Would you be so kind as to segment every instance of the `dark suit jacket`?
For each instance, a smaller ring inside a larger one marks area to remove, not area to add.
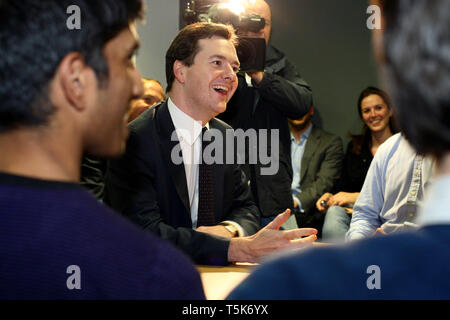
[[[326,132],[319,128],[313,127],[306,144],[301,164],[300,177],[300,183],[301,193],[294,195],[300,200],[304,213],[296,212],[297,223],[301,227],[309,226],[321,229],[321,225],[323,222],[324,215],[315,210],[315,202],[326,192],[331,191],[339,179],[341,174],[344,155],[342,141],[340,137]]]
[[[171,141],[171,136],[175,129],[168,108],[167,101],[147,111],[130,124],[130,134],[125,155],[109,163],[105,185],[105,202],[143,228],[152,232],[180,247],[198,264],[227,264],[229,240],[194,231],[192,225],[187,185],[184,164],[175,165],[171,159],[171,153],[177,145],[179,141]],[[243,227],[249,235],[255,233],[259,227],[259,212],[251,197],[246,176],[237,164],[213,164],[214,186],[214,212],[216,223],[227,220],[235,221]],[[217,119],[212,119],[209,123],[210,127],[220,130],[225,138],[225,131],[229,126]]]

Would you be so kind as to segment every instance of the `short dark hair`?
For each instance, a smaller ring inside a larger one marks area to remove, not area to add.
[[[450,35],[450,1],[446,0],[425,1],[421,0],[380,1],[384,21],[383,44],[384,65],[387,83],[393,100],[397,119],[402,131],[419,154],[431,154],[439,158],[450,151]]]
[[[193,64],[195,57],[199,50],[198,41],[202,39],[212,38],[214,36],[219,36],[232,41],[235,46],[237,45],[237,37],[232,26],[228,25],[214,23],[200,22],[198,23],[190,24],[183,28],[177,35],[172,42],[166,54],[166,67],[167,93],[171,90],[174,79],[175,81],[175,76],[173,72],[173,66],[176,60],[182,61],[186,66],[190,66]]]
[[[103,53],[104,45],[136,19],[142,17],[143,4],[141,0],[20,0],[0,0],[0,41],[1,45],[0,54],[0,133],[19,126],[37,126],[45,124],[54,111],[53,107],[48,96],[50,83],[60,63],[66,55],[72,52],[78,52],[83,55],[86,64],[93,68],[102,86],[108,75],[108,65]],[[70,30],[67,26],[67,21],[70,16],[67,11],[72,4],[80,7],[81,23],[80,29]]]

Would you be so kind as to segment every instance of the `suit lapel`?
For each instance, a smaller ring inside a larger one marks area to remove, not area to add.
[[[186,179],[184,164],[175,164],[171,159],[171,152],[176,148],[179,143],[178,138],[174,141],[171,140],[172,135],[175,130],[168,108],[167,101],[160,106],[156,115],[157,131],[158,129],[160,147],[165,160],[168,164],[172,179],[179,196],[188,213],[190,213],[189,197]]]
[[[300,182],[303,181],[305,174],[306,176],[307,169],[312,158],[319,145],[320,139],[320,132],[318,131],[313,127],[309,136],[306,143],[304,152],[301,163]]]

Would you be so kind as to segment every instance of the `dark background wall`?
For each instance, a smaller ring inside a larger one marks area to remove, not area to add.
[[[171,41],[175,36],[179,29],[179,0],[145,0],[146,9],[145,24],[138,24],[138,31],[141,41],[141,45],[136,60],[138,68],[143,76],[150,78],[156,79],[161,82],[164,89],[166,85],[165,76],[165,53],[169,46]]]
[[[370,32],[365,25],[369,15],[365,13],[368,6],[367,0],[267,0],[272,9],[273,21],[272,43],[287,54],[288,59],[296,65],[302,76],[306,79],[313,89],[315,105],[321,116],[324,129],[341,136],[346,143],[349,139],[345,136],[349,130],[355,134],[361,130],[362,125],[356,110],[356,101],[360,92],[368,85],[378,85],[377,73],[372,53]],[[147,23],[138,29],[143,44],[137,59],[138,66],[145,76],[158,79],[165,87],[164,55],[171,41],[176,34],[182,21],[180,17],[185,6],[185,0],[146,0],[147,8]]]
[[[356,102],[360,92],[369,85],[378,85],[377,72],[372,52],[370,31],[366,26],[366,21],[369,16],[366,12],[368,5],[366,0],[343,0],[339,1],[331,0],[267,0],[272,10],[273,27],[271,43],[280,48],[297,67],[301,74],[312,87],[315,107],[319,110],[325,129],[339,135],[347,142],[346,134],[349,130],[356,134],[361,130],[362,124],[357,113]]]

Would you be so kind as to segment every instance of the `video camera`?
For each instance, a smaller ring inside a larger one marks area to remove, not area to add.
[[[187,2],[187,6],[184,13],[184,21],[186,25],[198,22],[211,22],[227,24],[231,24],[234,28],[239,38],[239,43],[236,49],[241,66],[240,67],[241,71],[248,72],[263,71],[265,64],[266,43],[264,38],[260,38],[243,36],[246,32],[257,32],[264,28],[265,24],[265,19],[255,14],[237,14],[233,12],[223,3],[219,0],[192,0]]]

